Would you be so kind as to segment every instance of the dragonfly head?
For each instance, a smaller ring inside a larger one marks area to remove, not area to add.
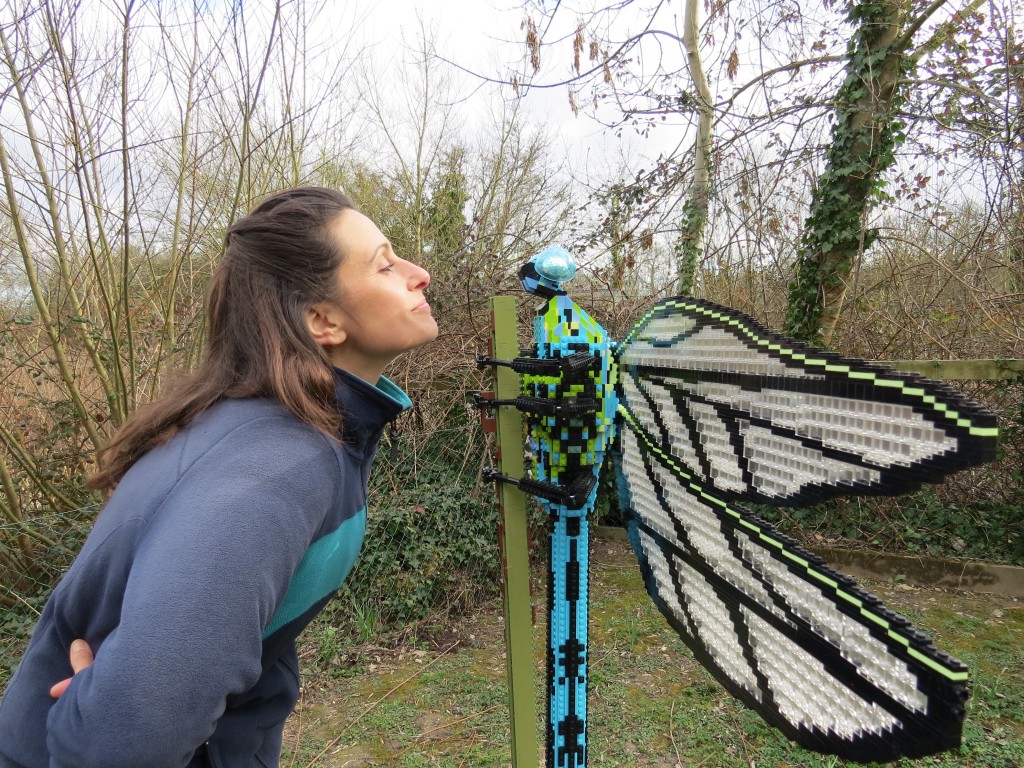
[[[531,258],[519,271],[518,275],[523,287],[527,292],[546,297],[566,293],[561,284],[570,280],[576,275],[576,264],[571,254],[564,248],[557,246],[550,246]]]

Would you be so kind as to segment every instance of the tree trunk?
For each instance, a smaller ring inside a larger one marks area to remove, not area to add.
[[[710,177],[710,156],[712,137],[712,101],[698,46],[698,0],[686,0],[683,38],[686,48],[689,67],[697,94],[698,132],[694,150],[694,171],[683,213],[680,231],[675,247],[677,262],[677,292],[683,296],[693,292],[697,264],[703,248],[703,241],[708,212]]]
[[[875,193],[882,184],[882,175],[894,162],[894,149],[902,137],[897,112],[905,97],[900,92],[901,83],[912,63],[906,54],[910,35],[904,34],[907,6],[905,0],[862,0],[851,7],[849,18],[857,26],[848,51],[847,76],[836,97],[836,121],[823,175],[815,188],[799,251],[794,280],[790,283],[786,327],[788,335],[814,343],[830,343],[857,258],[877,235],[865,225]]]

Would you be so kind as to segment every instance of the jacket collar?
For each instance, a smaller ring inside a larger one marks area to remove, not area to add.
[[[412,406],[412,402],[403,390],[383,375],[376,386],[344,370],[335,368],[334,373],[336,399],[343,419],[342,442],[361,448],[378,435],[386,425]]]

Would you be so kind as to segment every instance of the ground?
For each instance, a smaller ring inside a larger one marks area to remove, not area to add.
[[[305,679],[301,703],[287,726],[282,767],[337,768],[443,766],[509,766],[509,718],[506,700],[503,622],[500,602],[495,601],[457,623],[411,645],[390,649],[369,644],[347,649],[328,664],[314,637],[301,650]],[[591,553],[590,693],[588,723],[589,765],[594,768],[628,765],[649,768],[684,766],[837,768],[847,763],[796,748],[727,695],[696,662],[649,602],[628,544],[597,539]],[[1016,599],[971,592],[910,587],[896,580],[861,582],[890,606],[930,633],[939,647],[965,660],[972,667],[973,689],[961,751],[898,765],[982,768],[1017,768],[1024,763],[1024,603]],[[538,623],[534,630],[537,670],[544,668],[543,588],[533,593]]]

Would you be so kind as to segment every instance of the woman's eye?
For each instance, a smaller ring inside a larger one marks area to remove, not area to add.
[[[393,271],[394,267],[394,263],[388,263],[379,271],[385,272],[389,272]]]

